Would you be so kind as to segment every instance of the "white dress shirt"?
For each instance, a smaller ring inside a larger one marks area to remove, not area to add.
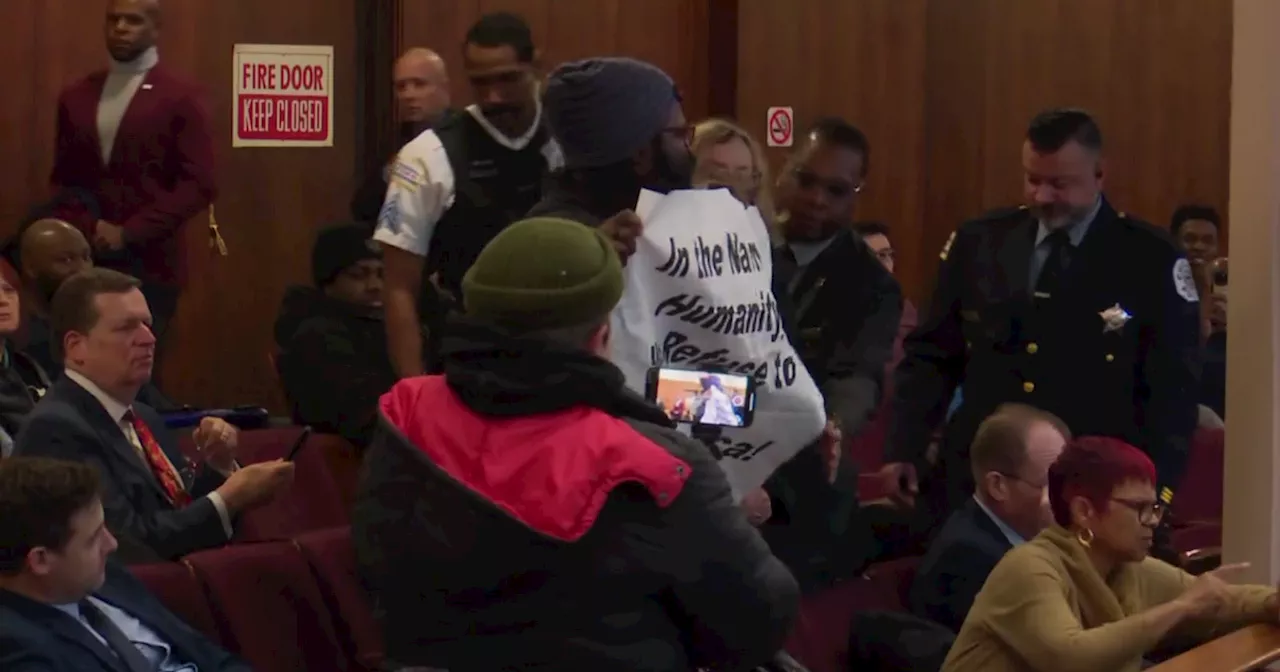
[[[82,374],[68,368],[64,372],[67,378],[79,385],[96,398],[133,447],[138,457],[150,471],[150,465],[145,455],[145,450],[132,423],[125,419],[125,415],[131,411],[131,406],[123,403],[110,395]],[[226,504],[220,494],[215,491],[206,495],[217,511],[228,540],[233,536],[234,530]],[[162,455],[174,473],[179,475],[179,482],[183,482],[180,473],[162,452]]]

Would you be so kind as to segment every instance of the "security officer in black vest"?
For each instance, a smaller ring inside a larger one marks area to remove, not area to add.
[[[1070,108],[1043,112],[1032,120],[1022,151],[1027,206],[993,212],[961,226],[945,244],[933,299],[917,330],[906,340],[906,356],[897,371],[893,421],[886,449],[885,484],[900,501],[913,501],[930,437],[957,385],[963,384],[963,402],[946,428],[933,482],[926,483],[935,515],[944,516],[973,492],[967,451],[979,423],[1005,401],[1031,404],[1061,417],[1076,436],[1097,435],[1117,437],[1144,449],[1158,468],[1157,497],[1167,506],[1182,475],[1190,436],[1197,424],[1197,394],[1200,363],[1198,294],[1188,261],[1167,232],[1115,211],[1103,195],[1102,133],[1088,113]]]
[[[478,102],[445,123],[418,136],[402,149],[391,169],[390,183],[373,238],[384,246],[385,283],[384,298],[390,356],[400,377],[415,376],[434,366],[433,357],[447,314],[454,306],[462,277],[484,246],[506,226],[520,218],[539,200],[545,174],[561,166],[560,150],[543,126],[537,70],[538,57],[527,22],[515,14],[499,13],[484,16],[468,31],[464,46],[464,68]],[[424,349],[422,329],[425,325],[429,342]]]

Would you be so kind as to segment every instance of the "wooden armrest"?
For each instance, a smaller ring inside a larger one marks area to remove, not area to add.
[[[1209,670],[1225,672],[1246,672],[1258,669],[1280,658],[1280,627],[1269,624],[1256,624],[1218,638],[1151,668],[1149,672],[1201,672]]]

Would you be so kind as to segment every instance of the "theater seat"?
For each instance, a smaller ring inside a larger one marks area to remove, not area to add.
[[[349,672],[351,666],[337,638],[333,620],[306,560],[295,545],[289,542],[267,543],[231,546],[192,554],[186,559],[205,588],[219,626],[225,634],[225,644],[249,663],[253,669],[265,672]]]
[[[223,639],[200,583],[190,566],[179,562],[165,562],[152,564],[129,566],[129,570],[167,608],[187,624],[213,641],[223,643]]]
[[[1225,449],[1225,432],[1221,429],[1200,429],[1193,435],[1183,480],[1178,490],[1173,509],[1177,524],[1191,524],[1199,522],[1216,522],[1222,520]]]
[[[861,578],[840,583],[825,591],[804,598],[796,624],[785,646],[786,651],[807,666],[813,672],[846,672],[849,638],[855,612],[872,610],[885,611],[906,611],[907,592],[919,562],[917,556],[874,564]]]
[[[312,434],[295,459],[295,480],[289,490],[268,504],[245,512],[236,522],[235,543],[284,540],[312,531],[348,525],[350,505],[358,463],[348,460],[340,483],[334,471],[334,454],[342,450],[352,456],[355,450],[340,437]],[[241,432],[239,449],[243,464],[286,458],[303,429],[298,427]]]
[[[338,637],[349,659],[358,663],[360,667],[371,672],[381,668],[385,650],[379,626],[375,619],[370,601],[359,576],[349,526],[309,533],[298,537],[295,541],[314,573],[322,595],[331,613],[340,615],[335,624]]]

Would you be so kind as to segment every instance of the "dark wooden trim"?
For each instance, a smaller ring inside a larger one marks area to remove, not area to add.
[[[736,118],[738,105],[738,20],[740,0],[708,0],[706,53],[708,97],[708,111],[711,116]]]
[[[392,78],[392,67],[399,50],[401,39],[402,0],[358,0],[356,4],[357,48],[356,93],[357,97],[356,166],[358,182],[371,172],[381,170],[391,153],[395,151],[396,125]]]

